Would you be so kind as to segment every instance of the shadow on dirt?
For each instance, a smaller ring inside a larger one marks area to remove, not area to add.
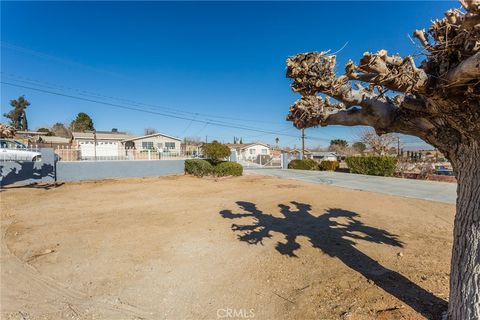
[[[248,224],[232,224],[232,230],[239,232],[238,239],[251,244],[257,244],[262,242],[264,238],[271,238],[273,231],[283,234],[286,241],[277,243],[276,249],[279,253],[296,258],[295,251],[300,248],[300,244],[296,242],[297,237],[304,236],[311,242],[312,246],[331,256],[339,258],[345,265],[358,272],[384,290],[405,303],[429,319],[440,319],[447,306],[447,302],[427,291],[400,274],[383,266],[359,250],[355,246],[355,240],[360,240],[400,247],[404,246],[397,236],[381,229],[365,225],[358,219],[360,215],[354,212],[336,208],[330,209],[318,217],[311,214],[311,205],[297,202],[290,202],[296,208],[282,204],[278,204],[279,210],[283,217],[276,217],[258,210],[254,203],[241,201],[236,201],[237,204],[243,212],[235,213],[230,210],[222,210],[220,213],[223,218],[229,219],[254,218],[255,222]]]

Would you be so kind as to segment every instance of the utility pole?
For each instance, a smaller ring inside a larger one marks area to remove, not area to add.
[[[301,134],[302,144],[302,159],[306,158],[305,157],[305,142],[304,144],[305,137],[304,128],[301,129],[302,135]]]
[[[93,132],[94,138],[94,160],[97,160],[97,141],[96,130],[95,128]]]
[[[400,157],[400,137],[397,136],[397,157]]]
[[[205,139],[205,143],[208,143],[208,136],[206,134]]]

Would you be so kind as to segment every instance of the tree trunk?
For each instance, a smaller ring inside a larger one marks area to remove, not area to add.
[[[458,147],[456,157],[452,162],[457,173],[458,186],[457,191],[457,205],[454,229],[453,250],[451,264],[448,320],[480,320],[480,314],[480,146],[477,140]]]

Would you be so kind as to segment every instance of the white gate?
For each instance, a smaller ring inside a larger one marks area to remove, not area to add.
[[[279,155],[271,154],[273,155],[257,155],[259,156],[253,158],[239,157],[240,158],[236,161],[241,164],[243,167],[248,168],[282,168],[281,154],[277,154]]]

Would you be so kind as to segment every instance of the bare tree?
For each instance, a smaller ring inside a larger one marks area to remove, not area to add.
[[[144,131],[144,135],[149,135],[154,134],[159,132],[154,128],[145,128]]]
[[[412,56],[403,57],[388,54],[386,50],[381,50],[376,53],[365,52],[358,65],[350,61],[346,64],[344,74],[337,77],[335,72],[336,56],[323,52],[303,53],[287,59],[287,76],[293,79],[291,88],[303,96],[291,106],[288,119],[299,129],[320,125],[372,126],[378,134],[396,132],[417,136],[440,150],[451,162],[458,180],[457,197],[457,210],[455,220],[451,269],[448,320],[480,319],[480,2],[476,0],[461,0],[462,10],[455,9],[446,11],[444,18],[433,21],[428,30],[415,30],[414,35],[419,41],[425,53],[425,61],[418,67]]]
[[[394,134],[390,133],[379,135],[372,129],[365,129],[360,132],[359,136],[359,140],[366,145],[366,147],[370,149],[373,154],[378,155],[387,155],[390,149],[396,141],[396,138]]]
[[[57,122],[52,126],[51,131],[53,134],[53,135],[61,137],[67,137],[67,138],[71,136],[71,133],[63,123]]]
[[[0,138],[12,138],[15,136],[16,132],[16,131],[15,127],[7,125],[0,123]]]

